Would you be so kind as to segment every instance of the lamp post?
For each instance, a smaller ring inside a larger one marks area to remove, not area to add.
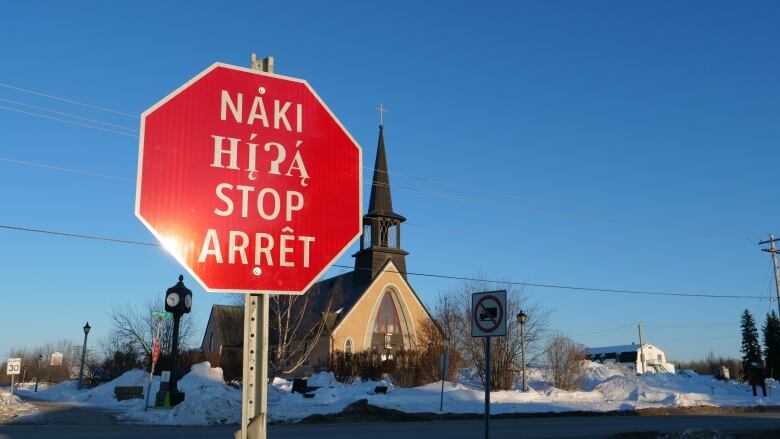
[[[37,359],[37,363],[36,380],[35,385],[34,392],[37,392],[38,388],[39,381],[39,377],[41,372],[41,364],[43,356],[39,355]]]
[[[83,328],[84,334],[84,340],[82,348],[82,353],[78,385],[78,390],[81,390],[83,382],[83,376],[85,359],[88,335],[91,328],[87,321]]]
[[[517,315],[517,320],[520,326],[520,334],[521,352],[522,374],[522,391],[524,392],[528,391],[527,375],[526,371],[525,348],[525,337],[524,326],[527,319],[527,315],[521,310]]]

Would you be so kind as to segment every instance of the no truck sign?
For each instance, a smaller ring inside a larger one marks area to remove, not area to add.
[[[506,317],[507,313],[506,300],[506,290],[489,292],[478,293],[472,294],[472,321],[471,328],[473,337],[481,337],[506,336]]]

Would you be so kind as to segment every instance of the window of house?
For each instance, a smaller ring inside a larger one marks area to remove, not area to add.
[[[401,333],[400,323],[396,307],[392,295],[389,291],[386,291],[376,315],[374,329],[374,333],[387,334],[394,334]]]
[[[352,354],[353,352],[353,342],[352,338],[348,337],[345,342],[344,351],[347,354]]]
[[[661,362],[663,362],[663,356],[662,354],[658,354],[657,356],[657,360]]]

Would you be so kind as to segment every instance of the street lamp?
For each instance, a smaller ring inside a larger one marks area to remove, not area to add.
[[[82,353],[78,385],[78,390],[81,390],[83,382],[83,376],[85,359],[87,342],[88,335],[91,328],[88,321],[83,328],[84,334],[84,340],[82,348]]]
[[[524,326],[527,319],[527,315],[521,310],[517,315],[517,320],[520,326],[520,334],[521,352],[522,374],[522,391],[524,392],[528,391],[527,375],[526,371],[525,350],[525,339]]]
[[[38,388],[39,381],[39,377],[41,372],[41,364],[43,356],[42,357],[42,354],[38,356],[37,361],[36,381],[35,384],[34,392],[37,392]]]

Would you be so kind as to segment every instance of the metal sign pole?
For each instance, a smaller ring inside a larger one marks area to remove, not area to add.
[[[267,377],[268,355],[268,323],[269,298],[267,294],[245,294],[244,328],[244,357],[242,395],[242,416],[241,431],[236,433],[236,439],[266,439],[267,411]]]
[[[448,363],[448,354],[445,348],[445,352],[441,354],[440,363],[441,371],[441,381],[442,381],[441,385],[440,404],[440,412],[444,413],[443,412],[443,404],[444,386],[444,382],[447,375]]]
[[[153,357],[155,353],[152,353],[152,363],[150,369],[150,373],[146,396],[145,408],[144,411],[148,411],[149,403],[150,394],[156,362]],[[158,316],[157,319],[156,335],[153,341],[153,352],[154,350],[154,346],[156,342],[159,338],[162,317]]]
[[[485,355],[486,359],[485,363],[486,367],[485,374],[485,434],[485,439],[489,439],[490,404],[491,376],[490,372],[491,370],[491,337],[489,336],[485,338],[486,347],[485,345]]]
[[[11,405],[13,403],[14,389],[14,379],[15,375],[11,375],[11,387],[10,391],[11,397],[10,401]]]
[[[267,423],[268,340],[269,298],[268,294],[244,294],[244,327],[242,391],[242,409],[241,430],[235,434],[237,439],[265,439]],[[251,69],[273,73],[274,63],[273,57],[269,57],[259,60],[252,54]]]

